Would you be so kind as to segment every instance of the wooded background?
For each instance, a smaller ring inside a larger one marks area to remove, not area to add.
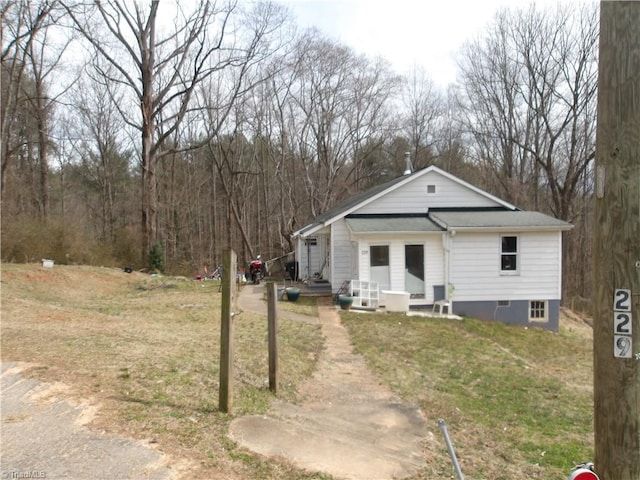
[[[354,194],[402,174],[405,152],[410,152],[414,170],[434,164],[524,209],[538,210],[575,224],[564,236],[564,299],[591,297],[593,181],[596,118],[598,5],[561,5],[500,10],[480,35],[469,39],[460,52],[457,81],[443,89],[433,83],[425,69],[396,73],[386,59],[366,57],[313,29],[300,31],[285,7],[269,2],[174,2],[110,0],[101,2],[2,0],[1,131],[2,261],[38,261],[45,256],[59,262],[159,268],[157,253],[168,273],[201,274],[205,264],[218,265],[227,246],[237,251],[239,262],[248,262],[258,254],[267,260],[291,252],[290,234],[314,216]]]

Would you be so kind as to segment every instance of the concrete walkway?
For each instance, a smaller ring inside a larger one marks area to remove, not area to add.
[[[162,454],[141,443],[91,430],[83,426],[90,418],[90,407],[86,405],[75,405],[61,398],[60,391],[53,385],[26,378],[21,375],[22,365],[12,362],[2,363],[0,382],[2,419],[0,466],[0,478],[5,479],[21,478],[90,480],[113,479],[148,479],[159,480],[170,479],[175,472],[166,466]]]
[[[389,389],[382,385],[368,368],[362,356],[354,353],[348,334],[335,307],[328,298],[318,311],[325,340],[325,349],[321,354],[315,374],[300,389],[302,405],[294,405],[276,400],[267,416],[249,416],[235,419],[230,426],[230,438],[252,451],[267,456],[285,457],[304,469],[324,472],[339,478],[366,480],[382,480],[407,477],[416,473],[424,464],[423,445],[427,436],[427,427],[417,406],[402,403]],[[240,308],[266,314],[266,303],[263,299],[263,287],[243,288],[238,299]],[[306,317],[279,310],[279,319],[313,321]]]

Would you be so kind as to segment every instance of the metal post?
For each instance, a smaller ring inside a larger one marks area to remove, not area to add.
[[[445,440],[448,452],[451,458],[456,474],[458,480],[464,480],[464,477],[454,451],[453,446],[449,437],[446,425],[444,420],[440,419],[438,422],[439,427]]]

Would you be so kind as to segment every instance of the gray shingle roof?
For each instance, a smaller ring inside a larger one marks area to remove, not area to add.
[[[444,230],[425,216],[412,216],[408,217],[377,217],[357,218],[347,217],[346,222],[349,228],[355,233],[413,233],[440,232]]]
[[[430,215],[435,221],[448,228],[469,229],[497,228],[530,229],[528,228],[567,230],[572,228],[571,224],[539,212],[525,211],[479,211],[431,212]]]
[[[404,181],[409,181],[432,170],[450,177],[462,185],[486,195],[495,201],[497,210],[487,211],[480,209],[465,211],[431,211],[428,216],[421,219],[400,214],[393,219],[387,218],[360,218],[349,225],[352,231],[360,233],[415,232],[434,232],[449,228],[470,229],[526,229],[567,230],[572,228],[571,224],[537,212],[524,212],[509,204],[435,167],[431,166],[415,172],[410,175],[404,175],[355,195],[345,201],[316,217],[309,223],[293,234],[295,236],[307,236],[334,219],[346,216],[357,207],[364,204],[378,195],[391,190]],[[428,218],[432,219],[436,224],[431,223]]]

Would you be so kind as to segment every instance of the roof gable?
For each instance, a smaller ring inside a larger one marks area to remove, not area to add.
[[[371,200],[366,205],[362,205],[353,213],[362,214],[425,214],[433,208],[496,208],[512,210],[517,208],[481,190],[442,170],[433,167],[426,170],[422,176],[414,178],[401,187],[385,191],[383,195]]]
[[[499,208],[509,210],[518,210],[514,206],[478,188],[435,166],[431,166],[407,175],[402,176],[353,196],[331,209],[318,216],[310,223],[293,233],[293,237],[301,236],[306,237],[315,233],[322,228],[352,213],[365,214],[372,214],[389,213],[393,214],[410,213],[419,213],[426,214],[430,207],[450,207],[479,206],[489,208]],[[426,187],[432,183],[436,186],[436,195],[432,197],[428,195]],[[438,194],[438,188],[444,189]]]

